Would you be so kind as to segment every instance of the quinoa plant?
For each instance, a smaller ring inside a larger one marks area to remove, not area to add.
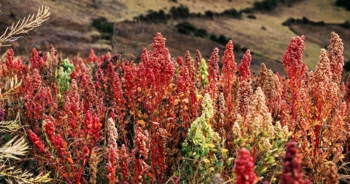
[[[219,50],[215,48],[207,62],[198,50],[193,58],[188,51],[183,57],[172,58],[165,44],[166,40],[160,33],[156,34],[151,50],[143,50],[138,64],[133,61],[126,61],[117,54],[106,53],[98,58],[92,49],[86,59],[76,57],[62,60],[52,44],[48,53],[32,48],[29,64],[16,57],[10,48],[0,63],[0,132],[1,136],[0,161],[4,166],[0,166],[0,177],[13,181],[24,182],[48,182],[50,178],[59,183],[197,183],[225,182],[248,183],[268,182],[272,183],[309,182],[306,177],[316,183],[338,183],[339,179],[348,180],[339,171],[346,173],[348,158],[350,77],[345,85],[341,80],[342,68],[344,64],[342,39],[332,31],[329,48],[321,50],[315,72],[308,70],[302,58],[306,36],[292,37],[283,58],[286,76],[275,73],[262,64],[259,78],[253,76],[249,68],[253,57],[248,49],[244,55],[239,66],[236,62],[233,42],[229,41],[220,62]],[[39,9],[38,14],[22,21],[8,29],[0,38],[1,47],[17,39],[16,35],[26,32],[39,25],[49,17],[48,9]],[[44,174],[30,178],[28,172],[8,166],[29,151],[27,163],[37,166],[36,170]],[[19,113],[21,117],[22,132],[26,137],[8,137],[16,134],[10,131],[16,125],[10,123]],[[28,145],[25,139],[30,140]]]
[[[213,177],[215,172],[220,172],[223,168],[223,161],[221,158],[226,154],[227,150],[221,148],[220,143],[220,139],[217,133],[213,131],[210,122],[214,115],[214,111],[211,99],[209,94],[205,94],[204,98],[202,102],[202,115],[193,122],[192,123],[187,135],[187,138],[182,145],[183,159],[182,157],[181,165],[178,172],[178,176],[180,177],[180,183],[209,183]]]

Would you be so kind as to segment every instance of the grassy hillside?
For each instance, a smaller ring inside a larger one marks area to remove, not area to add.
[[[102,54],[108,50],[125,54],[128,59],[137,59],[143,47],[149,48],[155,33],[160,31],[168,39],[167,45],[173,56],[183,55],[187,49],[194,53],[198,48],[207,60],[213,49],[218,47],[222,56],[224,46],[205,38],[199,38],[192,35],[183,35],[177,32],[175,25],[183,20],[169,20],[167,24],[159,24],[145,23],[132,19],[141,14],[146,14],[148,10],[162,10],[166,13],[173,7],[183,5],[189,8],[190,12],[203,14],[208,10],[219,13],[232,8],[239,10],[253,7],[254,1],[247,1],[239,0],[235,1],[221,0],[215,2],[207,0],[151,0],[147,1],[141,0],[128,1],[124,0],[85,0],[79,1],[67,0],[63,1],[53,0],[49,1],[31,0],[24,1],[14,0],[3,0],[0,15],[0,31],[4,30],[14,22],[31,13],[35,13],[37,7],[41,5],[47,5],[51,7],[51,19],[42,26],[13,44],[14,49],[17,54],[27,53],[33,47],[43,50],[47,49],[50,43],[54,44],[57,49],[68,55],[87,55],[92,47],[98,54]],[[319,54],[320,49],[327,45],[331,31],[337,31],[343,40],[350,40],[349,31],[337,25],[314,26],[306,25],[299,25],[283,26],[282,23],[291,17],[300,19],[306,17],[313,21],[323,21],[327,23],[342,23],[350,20],[350,12],[340,7],[335,6],[335,0],[307,0],[294,2],[291,6],[280,2],[274,11],[254,11],[254,13],[243,13],[241,19],[237,19],[225,17],[214,17],[214,19],[190,18],[185,20],[198,28],[206,29],[208,33],[221,34],[231,38],[243,48],[250,48],[253,53],[253,71],[258,71],[261,62],[265,62],[268,67],[276,71],[283,72],[283,68],[281,64],[281,59],[291,37],[302,34],[306,35],[306,47],[304,58],[309,68],[313,69]],[[91,25],[92,20],[104,16],[108,21],[113,23],[115,28],[113,35],[100,34],[100,31]],[[350,60],[350,51],[345,44],[345,60]],[[236,50],[236,60],[240,61],[243,52]],[[254,15],[255,19],[248,18],[248,15]],[[1,49],[0,54],[4,53],[6,49]]]

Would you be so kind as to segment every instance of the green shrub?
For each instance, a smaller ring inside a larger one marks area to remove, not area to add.
[[[204,29],[197,29],[194,33],[194,34],[196,37],[200,37],[203,38],[208,36],[208,34],[206,30]]]
[[[212,11],[208,10],[209,11],[205,11],[205,17],[212,19],[213,19],[214,13]]]
[[[241,48],[240,44],[236,43],[234,45],[234,50],[238,51],[242,49]]]
[[[142,21],[148,22],[151,23],[165,23],[167,22],[167,18],[168,18],[164,11],[163,10],[159,10],[158,12],[152,10],[148,10],[148,13],[145,15],[141,15],[138,17],[136,17],[136,19],[138,18]]]
[[[190,15],[189,8],[182,5],[180,5],[180,6],[176,8],[177,7],[171,7],[170,12],[170,13],[174,19],[181,18],[189,18]]]
[[[237,9],[231,8],[233,9],[226,10],[223,12],[221,14],[228,17],[237,18],[241,18],[242,16],[242,12],[240,11],[235,10]]]
[[[197,28],[190,23],[185,21],[183,22],[182,22],[176,25],[176,27],[178,31],[179,32],[183,34],[189,35],[190,34],[197,31]]]
[[[289,26],[296,21],[295,20],[294,18],[289,18],[281,24],[284,26]]]
[[[346,21],[342,24],[341,25],[342,27],[346,29],[350,29],[350,22],[348,21]]]
[[[215,34],[211,34],[209,37],[210,40],[216,42],[217,42],[218,39],[216,35]]]
[[[217,39],[216,43],[217,42],[221,44],[226,45],[230,39],[231,38],[228,38],[225,36],[221,34]]]
[[[99,30],[100,32],[105,33],[113,33],[114,28],[114,24],[113,23],[108,21],[105,17],[98,17],[100,18],[92,19],[92,26]]]
[[[256,10],[265,10],[269,11],[273,10],[277,7],[278,1],[279,0],[265,0],[261,2],[254,2],[254,4],[253,5]]]

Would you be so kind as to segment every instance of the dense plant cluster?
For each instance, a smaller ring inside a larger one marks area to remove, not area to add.
[[[189,8],[181,4],[180,6],[176,7],[174,6],[170,8],[169,13],[167,13],[162,10],[157,11],[149,10],[146,15],[141,15],[137,17],[134,17],[134,19],[138,19],[145,22],[152,23],[167,23],[168,20],[178,19],[197,18],[208,18],[213,20],[214,16],[219,17],[225,16],[226,17],[236,18],[238,19],[242,18],[242,11],[239,11],[233,8],[231,9],[225,10],[222,12],[214,12],[210,10],[205,11],[205,13],[203,14],[199,12],[197,13],[190,12]]]
[[[81,183],[191,183],[231,182],[239,184],[264,182],[265,183],[335,183],[342,179],[341,174],[346,174],[346,164],[348,157],[350,86],[349,82],[345,85],[341,81],[342,69],[344,64],[342,40],[333,31],[328,50],[322,49],[315,72],[309,71],[302,59],[303,51],[305,47],[304,36],[292,37],[283,57],[286,78],[267,69],[262,63],[260,76],[252,75],[249,69],[252,58],[250,51],[246,51],[238,66],[234,54],[234,45],[232,41],[228,41],[222,60],[216,47],[207,63],[198,50],[193,58],[188,51],[183,58],[172,59],[168,50],[165,46],[166,39],[159,33],[155,36],[151,52],[144,49],[139,64],[125,60],[119,55],[106,54],[100,57],[96,56],[92,49],[88,58],[61,59],[54,47],[50,46],[50,52],[44,52],[33,49],[29,64],[16,57],[10,48],[0,66],[0,122],[15,120],[18,113],[32,149],[30,156],[36,159],[29,161],[36,165],[35,172],[51,173],[52,182]],[[0,131],[0,135],[5,135],[6,131]],[[0,177],[8,177],[1,173]],[[0,163],[2,158],[0,148]]]

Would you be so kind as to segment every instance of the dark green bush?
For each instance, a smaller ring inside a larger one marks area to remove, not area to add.
[[[215,34],[211,34],[209,37],[210,40],[216,42],[217,42],[218,39],[216,35]]]
[[[206,11],[205,12],[205,17],[212,19],[213,19],[214,13],[212,11],[208,10]]]
[[[240,11],[243,13],[251,14],[254,13],[254,9],[252,8],[246,8]]]
[[[158,19],[162,22],[166,22],[167,21],[167,17],[164,11],[163,10],[159,10],[158,13]]]
[[[147,22],[152,23],[166,23],[168,18],[164,11],[163,10],[159,10],[158,12],[151,10],[149,10],[147,14],[148,15],[139,15],[141,16],[134,18],[137,19],[141,19],[139,20]]]
[[[171,7],[170,12],[169,12],[172,16],[172,17],[176,19],[177,18],[179,17],[179,14],[176,7]]]
[[[346,29],[350,29],[350,22],[348,21],[346,21],[342,24],[341,25],[342,27]]]
[[[179,5],[181,6],[177,8],[179,13],[180,13],[180,17],[183,18],[189,18],[190,12],[189,13],[189,8],[182,5]]]
[[[256,19],[256,16],[251,14],[247,16],[247,18],[254,19]]]
[[[222,12],[222,15],[229,17],[236,18],[240,18],[242,17],[242,13],[241,11],[237,11],[237,10],[233,8],[234,9],[224,10],[226,11]]]
[[[108,21],[105,17],[98,17],[100,18],[92,19],[92,26],[99,30],[100,32],[105,33],[113,33],[114,28],[114,24],[113,23]]]
[[[185,21],[186,22],[182,22],[176,25],[176,27],[178,31],[179,32],[183,34],[189,35],[190,34],[197,31],[197,28],[190,23]]]
[[[345,63],[343,67],[344,70],[349,71],[350,71],[350,60],[346,62]]]
[[[230,39],[231,38],[228,38],[225,36],[221,34],[220,35],[217,39],[217,42],[221,44],[226,45]]]
[[[190,16],[194,18],[201,18],[204,16],[200,13],[191,13],[191,15]]]
[[[310,20],[306,17],[303,16],[302,19],[302,23],[306,24],[310,22]]]
[[[289,18],[281,24],[284,26],[289,26],[296,21],[295,20],[294,18]]]
[[[234,43],[234,50],[238,51],[242,49],[241,48],[240,44],[236,43]]]
[[[209,37],[209,39],[215,42],[219,43],[223,45],[226,45],[231,38],[229,38],[223,35],[222,34],[217,37],[215,34],[211,34]]]
[[[249,49],[246,47],[242,47],[241,50],[243,52],[245,52]]]
[[[193,35],[197,37],[206,38],[209,36],[209,39],[212,41],[219,43],[223,45],[226,45],[231,38],[229,38],[223,35],[222,34],[218,36],[214,34],[210,34],[210,36],[208,33],[205,29],[201,28],[198,29],[190,23],[185,21],[176,25],[177,31],[182,34],[189,35]],[[238,43],[239,48],[240,50],[240,47]]]
[[[189,8],[182,5],[180,5],[180,6],[176,8],[177,7],[171,7],[170,12],[170,13],[174,19],[181,18],[189,18],[190,15]]]
[[[327,24],[323,21],[319,21],[317,22],[310,20],[306,17],[302,17],[302,19],[289,18],[285,21],[282,24],[282,25],[287,26],[289,26],[293,24],[302,24],[315,25],[322,26]],[[340,25],[344,27],[344,25],[345,24],[346,24],[346,21],[344,24],[342,24]],[[347,26],[345,25],[345,28]]]
[[[259,10],[265,10],[269,11],[273,10],[277,7],[278,1],[279,0],[265,0],[261,2],[254,2],[253,7],[254,5],[254,9]]]
[[[208,34],[206,30],[204,29],[197,29],[194,33],[194,34],[196,37],[200,37],[203,38],[208,36]]]

